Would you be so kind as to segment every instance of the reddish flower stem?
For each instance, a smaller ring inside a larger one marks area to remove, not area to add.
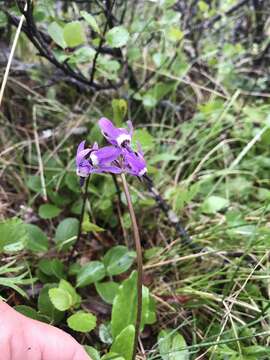
[[[138,275],[137,280],[137,315],[135,327],[135,334],[133,351],[132,360],[135,360],[138,341],[142,312],[142,283],[143,271],[142,252],[139,231],[134,210],[128,186],[126,179],[125,174],[121,174],[124,190],[125,195],[126,199],[132,224],[133,233],[137,256],[137,271]]]

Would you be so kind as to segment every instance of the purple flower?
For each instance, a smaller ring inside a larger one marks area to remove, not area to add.
[[[92,173],[101,173],[108,172],[117,174],[122,172],[119,166],[113,164],[120,154],[121,150],[115,147],[111,146],[107,146],[103,148],[99,149],[97,143],[94,144],[92,148],[85,149],[85,140],[79,144],[77,150],[76,161],[77,175],[81,177],[86,177]]]
[[[123,149],[124,166],[126,171],[130,174],[136,176],[142,177],[147,171],[146,163],[143,154],[140,144],[138,144],[138,151],[131,151],[128,149]]]
[[[102,133],[107,140],[113,145],[115,146],[122,147],[128,146],[131,144],[131,140],[133,133],[133,127],[131,121],[127,121],[128,127],[130,129],[123,128],[119,128],[115,127],[111,121],[106,118],[101,118],[98,123]]]
[[[105,118],[101,118],[99,121],[99,125],[104,136],[112,145],[99,148],[97,143],[94,144],[92,148],[85,148],[85,141],[82,141],[79,145],[77,150],[76,161],[77,175],[81,177],[81,184],[83,179],[93,173],[112,173],[117,174],[126,172],[132,175],[142,177],[147,171],[146,164],[143,152],[139,143],[137,145],[139,151],[132,151],[131,142],[133,131],[132,123],[128,120],[128,129],[115,127],[111,121]]]
[[[87,141],[82,141],[79,145],[77,149],[76,158],[76,171],[78,176],[82,177],[86,177],[90,174],[91,170],[91,166],[88,160],[86,160],[86,156],[90,153],[92,149],[91,148],[85,149],[85,142]],[[95,143],[93,148],[97,145]]]

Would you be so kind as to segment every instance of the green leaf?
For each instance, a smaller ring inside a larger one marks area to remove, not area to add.
[[[119,288],[119,284],[115,282],[111,281],[108,282],[98,283],[95,284],[95,286],[97,291],[100,296],[106,303],[113,304],[113,301],[116,295]]]
[[[101,360],[127,360],[118,354],[113,352],[112,352],[110,352],[102,356]]]
[[[39,215],[42,219],[50,219],[56,217],[60,214],[61,210],[61,209],[54,205],[50,204],[44,204],[40,206],[38,211]]]
[[[81,301],[81,297],[80,296],[76,291],[74,287],[67,281],[63,279],[61,279],[59,284],[59,288],[64,290],[69,293],[72,299],[72,306],[79,306]]]
[[[122,99],[114,99],[112,100],[113,116],[116,126],[120,127],[126,115],[127,111],[127,104],[126,100]]]
[[[158,340],[158,346],[160,354],[163,360],[189,360],[189,354],[185,340],[182,335],[173,330],[163,330],[159,333]]]
[[[0,222],[0,251],[9,252],[21,251],[27,243],[29,238],[27,230],[22,220],[15,217],[10,219]]]
[[[55,43],[64,49],[68,46],[67,45],[64,38],[63,29],[57,22],[52,22],[48,27],[48,33]]]
[[[7,17],[5,13],[1,11],[0,14],[0,28],[6,27],[8,22],[8,21]]]
[[[126,360],[130,360],[132,359],[133,349],[135,337],[135,328],[132,324],[123,329],[121,332],[116,338],[112,345],[111,349],[109,351],[114,352],[122,356]]]
[[[101,341],[105,344],[111,345],[113,341],[113,340],[111,332],[111,326],[109,322],[107,325],[103,324],[102,323],[99,327],[99,337]]]
[[[85,215],[83,219],[82,227],[82,231],[83,233],[94,232],[100,232],[104,231],[104,229],[95,224],[91,222],[90,223],[89,216],[87,215]]]
[[[82,267],[79,272],[77,276],[77,287],[83,287],[93,283],[99,281],[105,277],[105,268],[103,264],[99,261],[91,261]]]
[[[134,270],[129,278],[125,280],[119,288],[118,294],[115,298],[113,303],[111,323],[111,327],[113,338],[120,334],[123,329],[130,325],[135,325],[136,320],[137,306],[137,290],[136,286],[137,280],[137,274]]]
[[[78,233],[79,223],[78,219],[74,218],[66,218],[58,225],[56,230],[55,237],[54,241],[55,241],[59,250],[67,250],[76,240],[77,235]]]
[[[154,138],[147,130],[142,128],[143,129],[135,130],[133,137],[133,143],[135,143],[138,141],[139,141],[143,149],[147,150],[153,148],[155,143],[154,142]]]
[[[96,52],[93,48],[85,46],[77,49],[76,49],[72,55],[69,60],[69,63],[81,64],[85,63],[89,63],[94,59]],[[76,174],[70,174],[69,173],[68,178],[72,178],[73,182],[74,183],[70,185],[74,188],[71,188],[72,191],[79,192],[80,190],[78,178]],[[69,186],[68,182],[67,185]]]
[[[80,45],[84,43],[86,39],[85,38],[85,34],[84,29],[80,21],[74,21],[65,25],[64,28],[63,32],[65,43],[66,41],[67,46],[72,48]]]
[[[114,48],[118,48],[123,46],[127,43],[129,38],[129,34],[127,30],[122,26],[116,26],[107,32],[106,37],[106,39],[109,45]]]
[[[64,312],[61,312],[56,309],[53,305],[49,297],[49,289],[51,289],[55,287],[55,285],[53,284],[46,284],[42,289],[39,294],[38,301],[38,309],[40,313],[47,316],[50,322],[53,321],[54,323],[58,323],[62,320],[64,316]]]
[[[64,269],[64,265],[63,264],[59,259],[43,259],[38,263],[38,267],[40,270],[42,272],[48,276],[53,278],[55,281],[55,279],[59,280],[65,277]]]
[[[30,318],[35,320],[42,321],[46,320],[46,318],[38,313],[35,309],[29,306],[23,305],[18,305],[14,307],[15,310],[24,315]]]
[[[115,298],[113,303],[111,323],[111,328],[114,340],[118,334],[119,335],[121,331],[129,325],[135,325],[136,321],[137,307],[137,272],[135,271],[131,273],[129,278],[125,280],[119,288],[118,292]],[[145,324],[152,324],[155,320],[155,307],[153,301],[150,296],[149,291],[145,286],[143,286],[142,297],[142,317],[140,329],[143,330]]]
[[[209,4],[208,6],[207,2],[200,0],[198,3],[199,9],[203,12],[208,12],[209,10]]]
[[[72,298],[70,294],[66,290],[59,288],[53,288],[49,290],[49,296],[51,301],[57,310],[62,311],[68,310],[68,309],[72,307]]]
[[[30,224],[25,224],[25,227],[28,234],[28,240],[26,244],[26,248],[31,251],[36,253],[45,252],[48,250],[48,239],[46,235],[38,226]]]
[[[27,179],[27,187],[31,190],[37,193],[41,192],[42,188],[40,176],[34,175],[29,175]]]
[[[84,345],[84,348],[86,352],[90,357],[93,360],[100,360],[100,355],[98,351],[93,347],[92,346]]]
[[[117,73],[121,66],[119,62],[115,60],[113,60],[105,56],[100,55],[98,58],[97,63],[97,68],[100,75],[103,76],[107,77],[109,79],[113,80],[117,78]]]
[[[82,17],[83,17],[93,30],[99,34],[101,33],[98,25],[94,17],[89,13],[85,11],[81,11],[80,13]]]
[[[179,41],[183,38],[184,34],[183,33],[179,28],[175,27],[171,27],[166,34],[167,34],[168,41],[169,39],[171,42],[175,42]]]
[[[154,95],[150,93],[146,93],[143,97],[143,103],[145,107],[152,108],[156,106],[158,101]]]
[[[202,205],[202,211],[207,214],[213,214],[229,206],[229,201],[226,199],[222,197],[213,195],[207,198]]]
[[[129,251],[127,247],[119,245],[112,248],[105,254],[103,261],[106,268],[106,272],[111,276],[118,275],[126,271],[130,268],[133,263],[134,259],[136,255],[134,251]]]
[[[88,332],[92,330],[96,327],[96,318],[93,314],[85,312],[80,311],[72,315],[67,319],[67,323],[70,328],[75,331],[82,332]]]

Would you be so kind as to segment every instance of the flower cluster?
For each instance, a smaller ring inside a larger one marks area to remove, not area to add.
[[[85,141],[82,141],[77,148],[76,163],[77,175],[83,178],[87,177],[93,173],[108,173],[119,174],[124,172],[132,175],[142,177],[147,171],[146,164],[140,144],[137,144],[137,151],[134,151],[131,146],[131,142],[133,133],[133,129],[131,121],[127,121],[128,129],[124,128],[116,128],[111,121],[105,118],[101,118],[98,123],[99,126],[103,135],[111,145],[100,148],[96,142],[91,148],[85,148]]]

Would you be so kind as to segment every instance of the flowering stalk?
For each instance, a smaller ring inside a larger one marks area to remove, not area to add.
[[[135,360],[139,334],[140,330],[140,326],[142,313],[142,283],[143,271],[142,252],[139,232],[135,214],[133,207],[131,198],[126,178],[123,172],[121,175],[124,191],[128,206],[130,216],[132,224],[134,240],[136,249],[137,257],[137,271],[138,275],[137,280],[137,315],[135,327],[135,334],[133,352],[132,359]]]
[[[142,313],[142,277],[143,273],[142,260],[142,252],[138,227],[125,175],[125,173],[141,178],[147,173],[146,163],[141,145],[137,142],[137,149],[133,150],[132,143],[133,128],[131,121],[127,122],[128,128],[117,128],[111,121],[106,118],[101,118],[98,123],[101,132],[110,145],[100,148],[96,142],[92,147],[86,147],[86,142],[82,141],[77,148],[76,161],[76,171],[78,176],[83,179],[94,173],[100,173],[121,174],[122,181],[131,219],[137,256],[137,314],[135,326],[135,334],[132,359],[135,360],[141,321]]]

